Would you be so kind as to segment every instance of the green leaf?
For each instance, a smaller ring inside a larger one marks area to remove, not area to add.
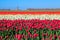
[[[50,30],[46,33],[48,33],[48,38],[50,35],[51,33],[52,35],[52,31]]]
[[[19,34],[22,34],[23,32],[19,30]]]
[[[28,38],[28,40],[33,40],[30,38]]]
[[[42,38],[42,30],[39,30],[39,40],[43,39]]]
[[[39,37],[35,38],[32,39],[34,40],[39,40]]]
[[[24,28],[22,30],[22,34],[26,34],[26,32]]]
[[[0,31],[0,35],[1,37],[3,33],[1,32],[3,31]]]
[[[30,29],[29,32],[32,34],[34,34],[34,29]]]
[[[2,34],[3,38],[4,37],[9,33],[7,31],[3,31]]]

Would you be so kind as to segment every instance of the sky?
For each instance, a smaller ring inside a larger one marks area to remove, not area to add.
[[[60,0],[0,0],[0,9],[16,9],[17,7],[22,10],[24,10],[30,8],[41,9],[50,8],[48,9],[55,8],[60,8]]]

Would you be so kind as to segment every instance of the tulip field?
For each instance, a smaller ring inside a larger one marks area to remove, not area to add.
[[[56,14],[50,13],[52,14],[47,13],[49,14],[42,14],[40,11],[41,15],[36,13],[37,14],[10,14],[12,13],[9,14],[5,12],[7,14],[5,14],[2,12],[0,12],[0,40],[60,40],[60,13],[59,15],[55,13]],[[1,14],[2,13],[4,14]]]

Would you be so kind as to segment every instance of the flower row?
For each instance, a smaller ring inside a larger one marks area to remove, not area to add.
[[[20,15],[16,14],[18,15],[0,15],[0,20],[5,19],[14,20],[19,19],[23,19],[27,20],[32,19],[38,19],[43,20],[47,19],[51,20],[58,19],[60,20],[60,15],[53,14],[51,15],[46,14],[40,15],[30,15],[32,14],[26,15],[28,14],[23,15],[19,14]]]
[[[20,29],[21,30],[23,28],[27,28],[28,29],[32,28],[37,29],[42,29],[47,28],[51,30],[56,30],[60,29],[60,20],[55,20],[57,19],[53,20],[43,20],[37,19],[25,20],[24,19],[18,20],[20,19],[16,20],[6,20],[2,19],[4,20],[0,20],[0,30],[1,30],[5,29],[7,30],[11,28],[12,29],[17,28],[15,29]],[[4,29],[1,29],[2,28]],[[6,28],[7,28],[7,29],[6,29]]]
[[[20,19],[16,20],[8,20],[2,19],[4,20],[0,20],[0,39],[3,40],[60,40],[60,20],[55,20],[57,19],[51,20],[42,20],[38,19],[24,20],[25,19],[18,20]]]

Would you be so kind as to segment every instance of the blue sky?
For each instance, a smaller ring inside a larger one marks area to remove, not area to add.
[[[43,8],[60,8],[60,0],[0,0],[0,9],[16,9],[18,5],[19,9],[25,10],[23,9],[32,8],[40,8],[38,9]]]

